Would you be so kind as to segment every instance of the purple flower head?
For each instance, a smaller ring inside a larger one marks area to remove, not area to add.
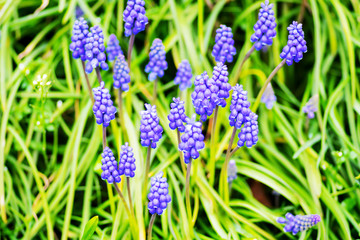
[[[315,214],[309,215],[298,215],[294,216],[293,214],[289,213],[285,214],[285,218],[281,217],[277,218],[277,222],[281,224],[286,224],[284,228],[285,233],[286,232],[292,232],[293,235],[296,235],[298,232],[305,231],[317,224],[317,223],[321,221],[321,217],[320,216]]]
[[[86,41],[85,49],[86,59],[89,61],[86,63],[86,67],[85,69],[88,74],[92,72],[94,68],[100,66],[102,70],[108,70],[108,64],[106,63],[106,59],[104,41],[104,36],[102,30],[99,26],[95,26],[90,28],[90,31],[87,36]]]
[[[136,170],[135,160],[132,147],[131,148],[127,142],[123,145],[121,147],[121,151],[119,165],[119,174],[121,175],[125,174],[126,177],[131,177],[131,178],[135,176],[135,168]]]
[[[88,25],[87,21],[83,18],[80,18],[74,22],[72,35],[71,40],[72,41],[69,48],[73,52],[72,55],[74,59],[82,58],[81,59],[82,61],[86,61],[85,49],[86,41],[87,36],[89,32],[88,29]]]
[[[151,148],[156,148],[156,143],[161,139],[163,130],[159,123],[159,118],[157,114],[156,107],[156,105],[152,106],[149,104],[145,103],[145,107],[146,109],[145,111],[141,111],[141,120],[140,131],[141,145],[145,147],[147,147],[151,145]]]
[[[277,99],[274,93],[274,91],[272,87],[271,83],[269,83],[264,92],[263,96],[261,98],[261,102],[265,103],[267,109],[272,109],[273,106]]]
[[[303,110],[304,113],[307,113],[307,117],[310,119],[314,118],[315,117],[315,113],[318,109],[319,98],[318,94],[317,94],[312,97],[311,97],[304,107]]]
[[[211,101],[213,101],[213,103],[222,107],[226,107],[226,100],[229,96],[229,91],[231,90],[231,86],[228,82],[228,73],[227,66],[220,62],[214,67],[213,71],[212,82],[215,85],[210,86],[211,92],[215,92],[216,93],[215,102],[211,96]]]
[[[110,184],[114,182],[118,183],[122,180],[121,179],[118,169],[118,165],[117,161],[116,161],[113,153],[109,147],[105,147],[102,154],[101,153],[102,158],[101,163],[102,161],[102,166],[101,168],[103,172],[102,171],[101,177],[103,180],[107,180]]]
[[[200,155],[199,156],[199,151],[203,149],[205,146],[204,140],[204,136],[202,133],[202,123],[200,122],[196,122],[196,116],[194,113],[191,120],[188,117],[187,124],[185,127],[185,132],[181,137],[181,142],[179,145],[179,150],[183,151],[184,153],[184,160],[187,165],[189,163],[191,158],[193,159],[197,159]]]
[[[114,82],[113,84],[115,89],[120,89],[125,92],[129,90],[130,76],[129,74],[130,70],[126,61],[124,55],[120,54],[116,59],[113,72],[113,76]]]
[[[215,100],[217,98],[216,94],[211,92],[210,85],[214,85],[216,88],[215,84],[210,84],[208,83],[214,80],[209,79],[209,78],[206,71],[202,73],[202,74],[195,77],[195,81],[194,83],[195,87],[194,91],[191,95],[192,101],[195,108],[195,112],[200,116],[201,121],[206,121],[208,115],[209,117],[213,112],[215,106],[210,100],[211,96],[215,96]]]
[[[179,89],[182,91],[186,89],[186,88],[190,88],[192,85],[191,79],[192,77],[192,71],[190,63],[189,64],[188,60],[184,60],[179,64],[174,82],[175,84],[179,85]]]
[[[286,59],[286,62],[289,66],[293,64],[293,61],[298,62],[303,58],[303,53],[306,53],[307,51],[306,41],[304,39],[304,33],[302,29],[302,24],[298,24],[296,21],[292,21],[294,22],[287,28],[289,32],[287,45],[284,47],[280,55],[281,60],[282,59]]]
[[[77,19],[83,16],[84,13],[82,9],[78,6],[76,6],[75,10],[75,14]]]
[[[115,60],[118,55],[123,55],[123,53],[119,44],[119,42],[116,36],[117,35],[111,34],[109,37],[108,43],[106,49],[107,54],[109,62]]]
[[[246,142],[246,146],[249,148],[253,146],[257,143],[258,139],[258,131],[259,133],[258,127],[258,123],[257,119],[258,117],[255,113],[251,112],[245,119],[244,125],[241,129],[238,135],[239,139],[237,144],[239,148],[240,147],[244,146],[245,142]]]
[[[188,117],[186,116],[185,112],[184,101],[180,101],[180,98],[175,98],[174,96],[173,101],[170,105],[170,113],[168,116],[169,123],[169,127],[173,130],[175,130],[177,128],[180,132],[184,132],[185,131],[185,127],[184,124],[187,120]]]
[[[243,90],[243,86],[242,85],[236,84],[233,88],[232,98],[230,108],[231,113],[230,114],[229,118],[230,126],[235,126],[239,130],[245,121],[247,116],[249,116],[250,112],[250,102],[247,101],[247,91]]]
[[[230,160],[228,166],[228,175],[227,179],[228,183],[232,183],[237,177],[237,169],[235,160]]]
[[[93,88],[94,97],[95,101],[93,107],[93,111],[95,115],[96,121],[96,123],[100,125],[103,124],[104,127],[108,127],[110,123],[111,120],[115,119],[115,114],[117,111],[115,107],[113,105],[113,101],[111,100],[111,96],[108,89],[104,88],[104,82],[101,82],[99,87],[95,88]]]
[[[167,179],[163,177],[163,172],[159,172],[156,176],[152,177],[151,182],[151,186],[150,191],[148,195],[148,201],[149,199],[148,207],[150,214],[156,214],[161,215],[163,212],[167,207],[168,203],[172,202],[171,201],[171,198],[169,194],[168,187]]]
[[[149,57],[150,59],[148,64],[146,65],[145,70],[146,73],[150,73],[147,78],[151,81],[155,80],[157,77],[162,78],[164,74],[164,70],[166,70],[168,66],[167,62],[166,61],[166,55],[165,48],[161,40],[157,38],[153,41],[151,48],[150,49]]]
[[[215,43],[215,44],[212,51],[212,55],[215,59],[216,62],[220,62],[225,63],[226,61],[230,63],[233,61],[233,57],[236,53],[236,50],[234,46],[234,42],[233,37],[232,30],[231,28],[226,26],[227,25],[220,25],[220,27],[216,30]]]
[[[272,9],[274,5],[273,4],[269,4],[269,0],[265,0],[265,2],[261,3],[261,7],[258,16],[258,20],[254,26],[254,30],[255,32],[251,37],[251,42],[253,42],[256,50],[260,50],[266,45],[272,45],[273,41],[272,39],[276,36],[276,32],[275,28],[277,25],[275,21],[275,18],[273,9]]]
[[[145,29],[146,24],[148,24],[148,19],[145,15],[145,1],[143,0],[128,0],[127,5],[123,13],[123,17],[125,24],[124,23],[125,32],[124,32],[126,37],[128,37],[133,34],[135,35],[142,31],[146,30]]]

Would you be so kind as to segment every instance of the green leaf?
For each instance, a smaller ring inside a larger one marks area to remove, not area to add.
[[[98,216],[95,216],[89,220],[85,226],[85,227],[81,240],[86,240],[91,239],[95,231],[98,224]]]

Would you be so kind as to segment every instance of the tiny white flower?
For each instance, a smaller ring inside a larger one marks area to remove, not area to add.
[[[20,63],[19,66],[20,70],[24,70],[25,69],[25,65],[22,63]]]
[[[40,121],[36,121],[38,122],[35,124],[40,125]]]
[[[57,102],[57,106],[59,109],[62,105],[64,103],[60,100],[58,100]]]
[[[28,69],[26,69],[25,72],[26,75],[29,75],[30,74],[30,70]]]

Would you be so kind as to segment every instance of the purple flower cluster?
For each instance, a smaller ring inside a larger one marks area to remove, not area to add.
[[[261,98],[261,102],[263,102],[266,106],[267,109],[272,109],[273,106],[277,99],[274,93],[274,91],[272,87],[271,83],[269,83],[264,92],[263,96]]]
[[[250,102],[247,101],[247,91],[243,90],[243,86],[238,84],[237,85],[233,87],[232,99],[231,101],[230,110],[231,112],[229,118],[230,126],[234,126],[238,129],[240,129],[246,119],[245,119],[250,113]]]
[[[304,113],[307,113],[307,117],[310,119],[314,118],[315,116],[315,111],[316,113],[318,109],[319,97],[317,94],[312,97],[311,97],[304,107],[303,110]]]
[[[148,207],[150,214],[155,214],[161,215],[171,201],[171,197],[168,193],[168,186],[167,179],[162,177],[164,173],[160,172],[155,176],[151,179],[151,186],[150,191],[148,195],[148,201],[149,199]]]
[[[272,9],[274,5],[273,4],[269,4],[269,0],[265,0],[265,2],[261,4],[260,12],[259,12],[258,16],[258,20],[254,26],[254,30],[255,32],[251,37],[251,42],[253,42],[256,50],[261,50],[263,46],[268,45],[272,45],[273,41],[272,38],[276,37],[276,32],[275,28],[277,25],[275,21],[274,11]]]
[[[237,169],[235,160],[230,160],[228,166],[228,177],[227,179],[228,183],[232,183],[237,177]]]
[[[249,148],[253,146],[257,143],[258,139],[258,123],[257,118],[259,117],[254,113],[252,112],[247,116],[246,115],[244,125],[241,129],[238,135],[239,139],[237,144],[239,148],[240,147],[244,146],[245,142],[246,142],[246,146]]]
[[[80,8],[82,7],[76,6],[75,10],[75,14],[77,19],[83,16],[84,13],[82,9]]]
[[[132,147],[131,148],[127,142],[123,145],[121,147],[121,151],[119,165],[119,174],[121,175],[125,174],[126,177],[131,177],[131,178],[135,176],[136,165],[135,164],[135,160]]]
[[[209,85],[211,84],[207,83],[212,81],[213,80],[208,77],[206,70],[204,73],[195,77],[195,81],[194,83],[195,87],[194,91],[191,95],[193,104],[195,108],[195,112],[200,116],[201,121],[206,121],[207,117],[211,115],[212,114],[215,107],[211,100],[210,102],[211,96],[215,96],[215,100],[217,99],[217,95],[212,93],[209,87]]]
[[[145,1],[143,0],[128,0],[127,5],[123,13],[123,18],[125,23],[124,25],[125,31],[124,33],[126,37],[128,37],[133,34],[135,35],[139,33],[140,32],[145,30],[145,27],[148,22],[148,18],[145,15]]]
[[[145,103],[145,106],[146,110],[141,112],[141,120],[140,131],[141,145],[145,147],[151,146],[151,148],[156,148],[157,142],[161,139],[163,130],[159,123],[159,117],[157,116],[156,105],[152,106],[149,104]]]
[[[99,26],[95,26],[90,28],[90,32],[88,34],[86,38],[85,50],[86,58],[89,61],[86,63],[86,67],[85,69],[88,74],[92,72],[94,68],[100,66],[102,70],[108,70],[108,65],[106,62],[106,56],[104,52],[105,51],[104,40],[104,36],[102,30]]]
[[[129,74],[130,70],[127,62],[125,59],[124,55],[120,54],[117,58],[115,62],[113,73],[113,78],[114,82],[113,84],[115,89],[120,89],[125,92],[129,90],[130,76]]]
[[[96,119],[96,123],[100,125],[103,124],[104,127],[108,127],[110,123],[111,120],[115,119],[116,108],[113,105],[113,101],[111,100],[111,96],[108,89],[104,88],[104,82],[101,82],[100,86],[96,88],[93,88],[94,97],[95,101],[93,108],[93,111],[95,115]]]
[[[286,224],[284,228],[285,233],[286,232],[292,232],[293,235],[296,235],[298,232],[305,231],[317,224],[317,223],[321,221],[321,217],[320,216],[315,214],[309,215],[298,215],[294,216],[293,214],[289,213],[285,214],[285,218],[281,217],[277,218],[277,222],[281,224]]]
[[[71,42],[69,49],[73,52],[72,55],[74,59],[82,58],[81,59],[82,61],[86,61],[85,49],[86,41],[87,36],[89,32],[88,29],[88,25],[87,21],[83,18],[78,18],[80,19],[76,20],[73,26],[73,30],[71,39],[72,43]]]
[[[289,32],[287,45],[284,47],[280,55],[281,60],[282,59],[286,59],[286,62],[289,66],[293,64],[293,61],[298,62],[303,58],[303,53],[307,53],[307,47],[306,42],[304,39],[304,33],[302,29],[302,24],[298,24],[296,21],[292,21],[294,22],[287,28]]]
[[[101,177],[103,180],[107,180],[110,184],[114,182],[118,183],[122,180],[121,179],[118,169],[118,165],[117,161],[116,161],[113,153],[109,147],[105,147],[102,154],[101,153],[102,158],[101,163],[102,161],[102,166],[101,168],[103,172],[102,171]]]
[[[150,59],[148,64],[146,65],[145,70],[146,73],[150,73],[147,78],[151,81],[155,80],[157,77],[162,78],[164,74],[164,70],[166,70],[168,66],[167,62],[166,61],[166,55],[165,48],[161,40],[161,39],[156,38],[153,42],[151,47],[150,50],[149,57]]]
[[[231,86],[228,82],[228,73],[227,66],[220,62],[213,68],[212,85],[210,88],[211,92],[216,94],[215,100],[214,102],[212,97],[211,100],[213,103],[222,107],[226,107],[226,100],[229,96],[229,91],[231,90]]]
[[[179,145],[179,150],[183,151],[184,153],[184,160],[187,165],[189,163],[191,158],[196,160],[199,156],[199,151],[203,149],[205,146],[204,140],[204,136],[202,133],[202,128],[201,130],[202,125],[201,122],[196,122],[195,117],[196,119],[196,115],[194,114],[191,119],[187,119],[187,124],[185,127],[185,132],[181,137],[181,142]]]
[[[186,88],[190,88],[192,85],[191,79],[192,77],[192,71],[191,66],[188,60],[184,60],[179,64],[174,82],[175,84],[179,85],[179,89],[182,91],[186,89]]]
[[[177,128],[180,132],[184,132],[185,131],[185,127],[184,124],[187,120],[188,117],[186,116],[185,112],[184,101],[180,101],[180,98],[175,98],[174,96],[173,101],[170,105],[170,113],[168,116],[169,123],[169,127],[173,130],[175,130]]]
[[[121,48],[119,44],[119,41],[116,36],[117,35],[112,34],[109,36],[109,40],[106,49],[107,54],[109,62],[115,60],[118,55],[123,55],[123,50],[122,52]]]
[[[225,63],[227,60],[227,62],[231,62],[233,61],[233,57],[236,53],[236,50],[234,46],[234,42],[233,37],[232,30],[231,28],[226,26],[227,25],[220,25],[220,27],[216,30],[215,43],[215,44],[212,51],[212,56],[215,58],[216,62],[220,62]]]

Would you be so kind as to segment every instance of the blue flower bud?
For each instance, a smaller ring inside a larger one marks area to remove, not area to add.
[[[174,96],[173,101],[170,105],[170,113],[168,116],[169,123],[169,127],[173,130],[177,129],[181,132],[185,132],[185,128],[184,124],[187,120],[188,117],[186,116],[185,112],[184,101],[180,101],[180,98],[175,98]]]
[[[226,26],[227,25],[220,25],[220,27],[216,30],[215,43],[215,44],[212,51],[212,55],[215,59],[216,62],[220,62],[224,63],[227,62],[231,63],[233,61],[233,57],[236,53],[236,48],[235,50],[233,36],[231,28]]]
[[[82,61],[86,61],[85,49],[86,41],[87,36],[89,32],[88,29],[88,25],[87,21],[82,18],[77,19],[79,20],[75,20],[75,22],[73,26],[73,34],[71,38],[70,50],[73,52],[72,55],[74,59],[82,58],[81,59]]]
[[[119,173],[120,175],[124,175],[124,173],[126,177],[131,177],[131,178],[135,176],[135,168],[136,170],[135,160],[132,147],[131,148],[127,142],[123,146],[122,144],[121,149],[119,165]]]
[[[271,83],[269,83],[264,92],[263,96],[261,98],[261,102],[265,103],[267,109],[272,109],[273,106],[277,99],[274,93],[274,91],[272,87]]]
[[[182,91],[186,89],[186,88],[190,88],[192,85],[191,79],[192,77],[192,71],[190,63],[189,64],[188,60],[183,60],[179,65],[174,82],[175,84],[179,85],[180,90]]]
[[[112,34],[109,36],[109,40],[107,45],[106,50],[108,56],[108,60],[111,61],[115,60],[118,55],[123,55],[123,51],[122,51],[117,38],[116,35]]]
[[[114,84],[114,88],[118,89],[121,88],[121,90],[125,92],[129,90],[130,76],[129,74],[130,70],[127,62],[125,59],[124,55],[120,54],[117,58],[115,62],[113,73]]]
[[[147,147],[151,145],[151,148],[156,148],[157,144],[156,143],[161,139],[162,135],[163,129],[159,123],[159,118],[156,111],[156,105],[152,106],[149,104],[145,103],[145,106],[146,110],[141,112],[140,136],[141,140],[141,145],[145,147]]]
[[[118,169],[118,165],[117,161],[116,161],[113,153],[109,147],[105,147],[102,154],[101,153],[102,158],[101,163],[102,161],[102,168],[101,166],[102,172],[101,177],[103,180],[107,180],[110,184],[114,182],[118,183],[122,180],[121,179]]]
[[[150,214],[155,214],[161,215],[171,201],[171,198],[169,194],[168,187],[167,179],[162,177],[163,176],[163,172],[159,172],[158,174],[151,179],[151,186],[150,191],[148,195],[148,201],[149,199],[148,207]]]
[[[104,88],[104,82],[101,82],[99,87],[95,88],[93,88],[94,98],[95,101],[93,107],[93,111],[96,119],[96,123],[99,125],[103,124],[103,126],[108,127],[110,123],[111,120],[115,119],[115,114],[117,111],[115,107],[113,105],[113,101],[111,100],[111,96],[108,89]]]
[[[257,119],[258,117],[255,113],[251,112],[249,116],[245,117],[245,120],[244,125],[241,129],[238,135],[239,139],[237,144],[239,148],[240,147],[244,146],[244,145],[246,141],[246,146],[249,148],[253,146],[257,143],[258,139],[258,131],[259,133],[258,127],[258,123]]]
[[[125,23],[124,26],[125,31],[124,33],[126,37],[127,37],[133,34],[135,35],[139,33],[140,32],[145,30],[146,24],[148,24],[148,19],[145,15],[145,1],[143,0],[128,0],[127,5],[123,13],[123,19]]]
[[[247,116],[249,116],[250,112],[251,112],[249,108],[251,103],[247,101],[247,91],[243,90],[243,86],[238,84],[236,84],[233,88],[232,98],[230,108],[230,112],[229,120],[230,126],[235,126],[239,130],[245,121]]]
[[[150,59],[148,64],[146,65],[145,70],[146,73],[149,73],[148,78],[151,81],[155,80],[158,76],[160,78],[164,76],[164,72],[168,67],[168,65],[166,61],[166,55],[165,48],[161,40],[157,38],[153,41],[151,48],[150,47],[149,59]]]
[[[284,228],[285,233],[286,232],[292,232],[293,235],[296,235],[298,232],[305,231],[317,224],[317,223],[321,221],[321,217],[320,216],[315,214],[309,215],[298,215],[294,216],[293,214],[289,213],[287,213],[284,218],[281,217],[277,218],[277,222],[281,224],[286,224]]]

